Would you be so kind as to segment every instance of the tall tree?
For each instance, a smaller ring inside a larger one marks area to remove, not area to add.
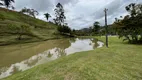
[[[134,17],[136,16],[136,4],[134,3],[132,3],[125,7],[125,8],[130,14],[133,18]]]
[[[65,20],[66,18],[64,14],[64,9],[61,3],[58,3],[56,6],[55,11],[54,9],[56,17],[54,20],[54,22],[58,25],[65,25]]]
[[[46,13],[44,14],[48,22],[49,17],[50,17],[52,16],[48,13]]]
[[[95,35],[99,34],[100,28],[100,23],[98,22],[94,22],[93,27],[93,31],[95,34]]]
[[[15,2],[15,0],[0,0],[1,1],[5,3],[3,4],[4,3],[0,3],[1,5],[5,5],[6,7],[7,8],[12,7],[14,6],[10,6],[12,5],[10,4]]]
[[[124,40],[127,40],[132,43],[142,42],[142,26],[141,28],[142,22],[142,4],[138,4],[133,3],[129,4],[127,7],[126,5],[126,9],[125,7],[126,11],[128,11],[130,15],[127,15],[123,18],[125,19],[122,19],[114,23],[116,25],[117,25],[118,30],[117,31],[119,35],[120,38],[126,37],[125,38]],[[140,36],[141,38],[138,37]]]

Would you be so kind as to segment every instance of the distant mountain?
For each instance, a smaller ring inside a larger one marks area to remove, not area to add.
[[[91,32],[91,29],[89,28],[84,28],[79,31],[90,33],[88,32]]]

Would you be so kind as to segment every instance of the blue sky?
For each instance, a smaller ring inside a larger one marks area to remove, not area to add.
[[[93,22],[98,21],[102,24],[100,25],[104,25],[104,8],[108,8],[108,24],[112,24],[115,18],[120,16],[124,16],[124,15],[128,14],[125,9],[125,6],[133,2],[136,3],[142,3],[142,0],[16,0],[14,5],[16,8],[16,10],[20,10],[25,7],[32,8],[38,11],[39,11],[40,14],[37,16],[39,19],[46,20],[46,19],[43,14],[47,12],[51,14],[52,18],[50,18],[51,22],[54,17],[54,11],[55,5],[59,2],[63,5],[65,10],[65,14],[67,18],[66,21],[69,25],[71,28],[78,29],[85,28],[91,26],[92,26]]]

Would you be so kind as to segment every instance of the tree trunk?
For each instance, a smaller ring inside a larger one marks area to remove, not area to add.
[[[141,41],[142,39],[142,34],[141,32],[140,39]]]
[[[18,40],[21,40],[22,39],[22,35],[20,34],[18,38]]]

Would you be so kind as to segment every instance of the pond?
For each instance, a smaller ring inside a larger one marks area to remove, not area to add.
[[[64,56],[66,56],[74,53],[77,52],[92,50],[96,48],[99,48],[103,46],[104,44],[96,39],[81,39],[78,38],[74,39],[65,39],[51,40],[43,42],[30,43],[17,45],[4,46],[0,46],[0,79],[11,75],[18,72],[26,70],[38,65],[43,64],[61,57]]]

